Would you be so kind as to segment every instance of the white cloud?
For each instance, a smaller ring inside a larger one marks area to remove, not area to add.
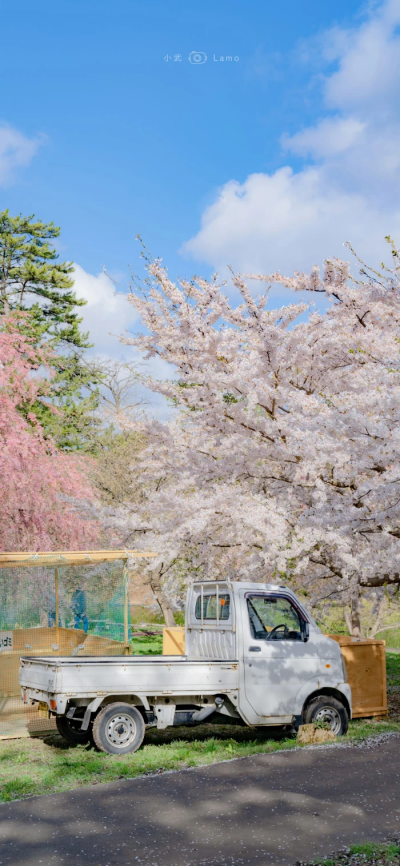
[[[397,28],[400,23],[400,0],[390,0],[385,3],[357,30],[340,31],[337,27],[326,34],[326,41],[331,43],[331,55],[339,64],[337,71],[327,79],[325,91],[326,102],[329,107],[344,109],[355,108],[359,112],[372,111],[392,111],[398,103],[398,96],[400,80],[400,41]]]
[[[315,261],[332,254],[348,257],[342,245],[347,239],[362,253],[372,254],[381,260],[385,251],[384,236],[391,230],[400,232],[400,212],[396,217],[396,223],[388,222],[386,210],[370,209],[368,197],[360,192],[346,192],[330,184],[324,172],[317,168],[309,168],[296,174],[287,166],[271,175],[253,174],[242,184],[232,181],[225,185],[216,202],[205,212],[199,234],[184,249],[200,259],[204,259],[220,270],[228,263],[238,270],[271,272],[277,268],[289,273],[296,269],[309,269]]]
[[[228,263],[240,270],[280,270],[290,273],[295,269],[307,269],[329,255],[349,257],[342,244],[349,239],[362,257],[375,264],[386,256],[384,236],[391,233],[400,243],[400,105],[398,99],[400,88],[400,0],[388,0],[359,27],[345,31],[338,28],[325,34],[323,40],[330,61],[335,61],[336,69],[324,81],[324,114],[317,124],[282,139],[284,147],[291,152],[312,160],[297,172],[288,165],[271,174],[252,174],[241,184],[232,179],[222,187],[213,204],[204,212],[199,233],[184,245],[183,252],[208,263],[220,271]]]
[[[118,338],[122,336],[128,337],[141,330],[140,318],[134,307],[127,299],[127,295],[117,288],[111,278],[104,272],[94,275],[87,272],[79,265],[74,262],[74,289],[78,297],[87,301],[84,307],[79,308],[79,314],[83,319],[81,327],[83,331],[89,331],[89,339],[94,345],[91,353],[117,358],[128,361],[139,361],[146,365],[142,371],[150,371],[156,378],[165,379],[171,375],[171,367],[156,357],[148,362],[143,362],[134,347],[120,342]]]
[[[126,349],[117,339],[123,332],[128,331],[139,320],[136,313],[124,294],[117,292],[114,284],[107,274],[101,272],[97,276],[86,272],[79,264],[74,264],[74,289],[78,297],[87,300],[86,305],[80,309],[80,314],[83,318],[82,329],[89,332],[90,341],[94,343],[96,353],[111,356],[122,357],[126,355]]]
[[[353,117],[345,118],[335,117],[322,120],[316,127],[303,130],[291,137],[283,136],[282,143],[289,150],[303,156],[311,155],[317,159],[341,153],[355,145],[365,129],[365,124]]]
[[[79,314],[83,319],[81,327],[83,331],[88,331],[90,340],[94,344],[90,354],[104,358],[111,358],[140,364],[140,372],[144,375],[151,375],[156,379],[164,380],[173,376],[173,368],[165,362],[157,358],[145,361],[136,349],[132,346],[121,343],[118,338],[140,330],[140,321],[135,309],[122,292],[116,290],[114,283],[104,272],[94,275],[87,272],[79,265],[74,262],[74,289],[78,297],[87,301],[84,307],[79,308]],[[149,411],[153,416],[168,417],[171,411],[163,398],[139,388],[139,395],[149,402]]]
[[[6,124],[0,124],[0,185],[7,185],[14,180],[16,169],[29,165],[31,161],[38,149],[45,141],[45,136],[40,136],[30,139],[11,126]]]

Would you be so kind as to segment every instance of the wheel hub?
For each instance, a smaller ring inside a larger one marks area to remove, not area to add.
[[[315,716],[313,721],[319,722],[323,722],[330,725],[331,730],[337,735],[341,732],[342,722],[340,714],[335,708],[330,706],[326,706],[321,708]]]
[[[133,741],[136,735],[136,725],[134,721],[130,716],[123,714],[118,714],[110,719],[108,723],[106,732],[107,740],[115,747],[125,748]]]

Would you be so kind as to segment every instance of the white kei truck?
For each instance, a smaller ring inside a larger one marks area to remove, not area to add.
[[[136,751],[142,743],[147,725],[163,729],[167,726],[222,722],[253,726],[283,726],[294,731],[301,724],[321,721],[329,724],[336,735],[345,735],[351,715],[351,691],[347,681],[346,668],[339,644],[324,635],[294,593],[283,586],[225,580],[192,583],[187,592],[184,656],[52,657],[22,657],[19,677],[23,701],[45,703],[56,719],[58,730],[70,743],[93,742],[101,750],[118,756]]]

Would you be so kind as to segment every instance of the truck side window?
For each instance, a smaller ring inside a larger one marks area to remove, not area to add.
[[[258,640],[301,640],[302,638],[300,618],[296,610],[289,600],[283,597],[264,596],[260,594],[248,594],[247,602],[252,638]]]
[[[216,620],[217,616],[217,599],[216,594],[203,594],[203,620]],[[230,613],[230,598],[229,594],[219,594],[219,620],[228,620]],[[201,620],[201,596],[198,596],[195,609],[195,615],[196,619]]]

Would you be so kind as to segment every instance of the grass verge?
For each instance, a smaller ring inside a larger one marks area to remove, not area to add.
[[[295,748],[297,744],[296,739],[284,739],[279,729],[259,729],[220,725],[205,725],[197,727],[168,728],[164,731],[147,730],[143,747],[134,755],[117,758],[85,746],[71,747],[57,734],[52,734],[42,739],[37,738],[2,741],[0,745],[0,803],[27,797],[64,791],[84,786],[192,767],[203,766],[229,759]],[[392,731],[400,732],[400,655],[388,655],[388,688],[391,707],[389,717],[384,720],[364,719],[356,720],[350,724],[349,732],[344,741],[360,741],[370,735]]]
[[[394,839],[381,843],[368,842],[351,846],[326,859],[317,859],[306,863],[302,863],[301,866],[400,866],[400,848],[399,839]]]

